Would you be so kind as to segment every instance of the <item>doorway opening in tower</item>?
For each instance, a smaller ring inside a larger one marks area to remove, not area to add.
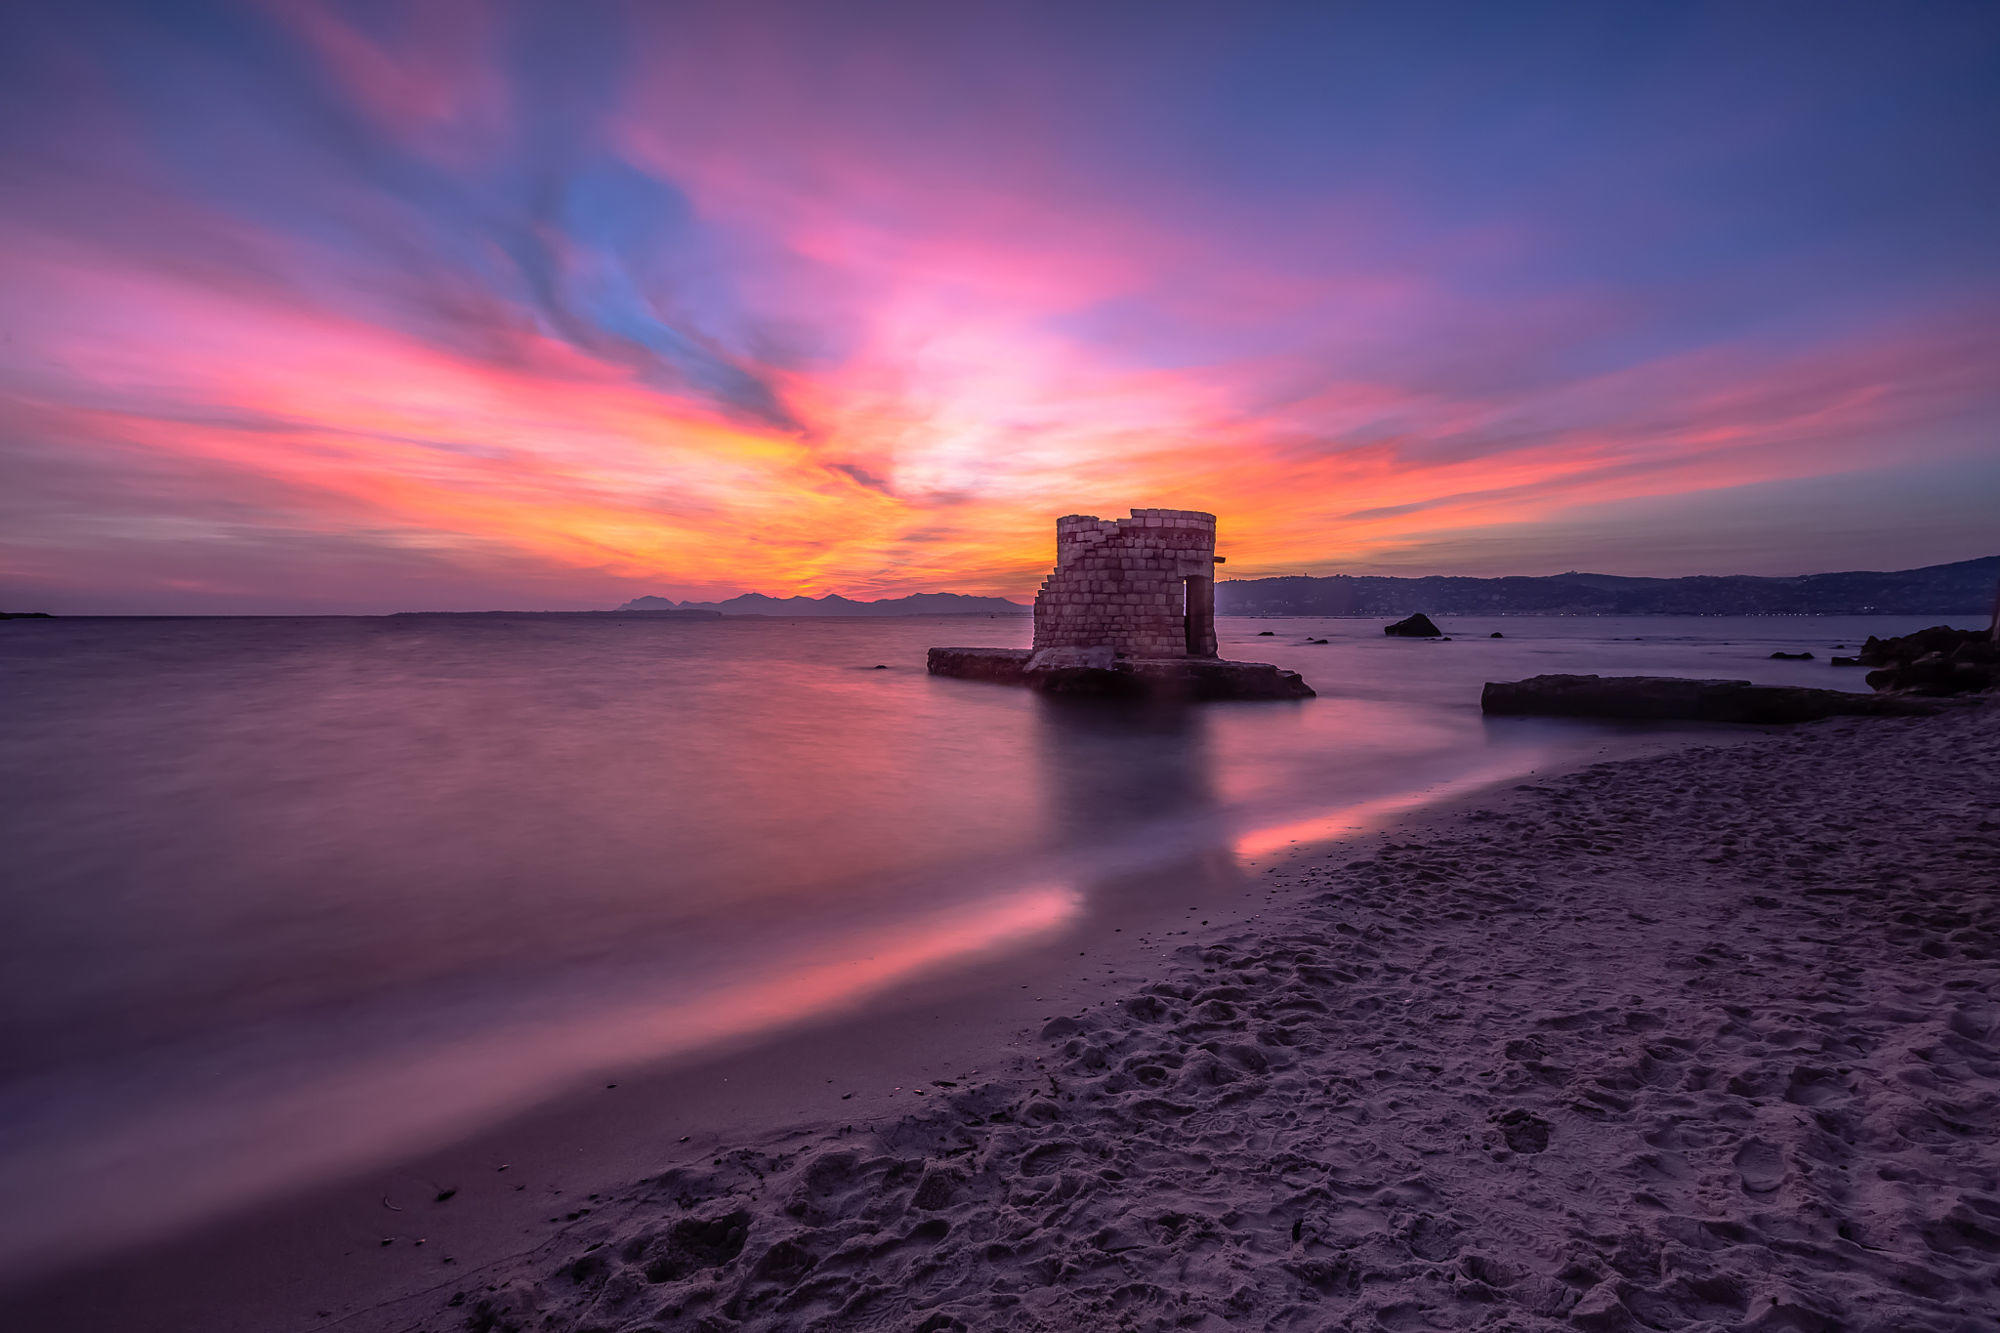
[[[1215,657],[1218,651],[1214,621],[1214,579],[1196,576],[1185,579],[1185,644],[1188,655],[1192,657]]]

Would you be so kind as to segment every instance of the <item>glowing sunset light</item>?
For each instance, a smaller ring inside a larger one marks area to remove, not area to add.
[[[894,7],[284,4],[15,6],[0,24],[7,190],[0,202],[0,601],[54,611],[282,611],[611,606],[636,595],[1033,593],[1056,514],[1190,506],[1222,513],[1230,573],[1764,572],[1897,567],[1989,554],[2000,473],[2000,263],[1992,243],[1996,29],[1990,9],[1689,8],[1651,13],[1468,8],[1442,24],[1394,7]],[[1869,525],[1751,524],[1715,497],[1752,488],[1774,514],[1834,492],[1865,506],[1891,471],[1924,503]]]

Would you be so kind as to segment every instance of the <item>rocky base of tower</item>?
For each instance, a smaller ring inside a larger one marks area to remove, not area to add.
[[[933,675],[1024,686],[1053,695],[1119,698],[1173,699],[1198,702],[1302,699],[1316,696],[1299,674],[1267,664],[1204,658],[1120,658],[1107,648],[1017,649],[971,647],[942,647],[929,649],[928,668]]]

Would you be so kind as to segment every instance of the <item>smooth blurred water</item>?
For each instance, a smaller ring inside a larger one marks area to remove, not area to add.
[[[1299,669],[1321,694],[1306,702],[1151,709],[1053,702],[1017,690],[926,676],[929,645],[1025,643],[1026,619],[938,618],[851,621],[393,618],[57,621],[0,623],[0,839],[0,1266],[21,1259],[69,1226],[103,1228],[81,1179],[149,1172],[167,1206],[123,1220],[138,1231],[436,1140],[545,1096],[589,1072],[669,1055],[861,1003],[887,985],[1004,951],[1043,948],[1083,928],[1132,875],[1206,850],[1263,851],[1381,810],[1601,749],[1621,731],[1591,724],[1481,719],[1479,684],[1549,671],[1701,675],[1863,688],[1859,673],[1827,666],[1830,645],[1920,627],[1910,619],[1453,619],[1450,644],[1385,639],[1379,620],[1223,620],[1223,654]],[[1770,662],[1774,648],[1815,650],[1814,663]]]

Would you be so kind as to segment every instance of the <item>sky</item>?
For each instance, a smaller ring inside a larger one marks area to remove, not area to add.
[[[1217,512],[1228,573],[1789,573],[1916,566],[2000,552],[2000,7],[1989,3],[1463,4],[713,4],[403,0],[140,4],[13,0],[0,27],[0,608],[90,614],[611,607],[631,597],[958,591],[1028,598],[1048,566],[1056,516],[1166,505]]]

